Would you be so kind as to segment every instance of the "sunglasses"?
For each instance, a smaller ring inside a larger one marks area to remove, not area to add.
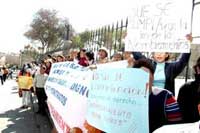
[[[44,70],[46,70],[46,67],[40,67]]]

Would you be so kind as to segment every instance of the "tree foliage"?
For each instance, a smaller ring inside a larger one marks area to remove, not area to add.
[[[72,38],[72,45],[77,48],[83,48],[86,42],[90,40],[90,32],[86,30],[86,31],[83,32],[77,35]]]
[[[82,44],[83,43],[87,43],[85,42],[89,41],[90,37],[90,32],[86,30],[86,31],[83,32],[79,34],[79,35],[81,39]]]
[[[77,48],[81,48],[84,47],[84,43],[81,41],[81,37],[78,35],[74,36],[72,39],[72,43],[73,47]]]
[[[27,57],[31,58],[35,60],[37,60],[37,58],[38,58],[40,54],[37,50],[37,49],[33,47],[29,44],[25,46],[24,45],[23,55],[25,55]]]
[[[43,54],[44,53],[52,50],[63,46],[66,39],[66,34],[67,36],[66,29],[66,25],[69,25],[69,22],[67,18],[62,19],[56,16],[58,12],[56,10],[40,9],[35,15],[33,20],[30,25],[30,29],[28,31],[24,33],[25,36],[33,42],[39,43],[40,46],[37,46],[41,48]]]

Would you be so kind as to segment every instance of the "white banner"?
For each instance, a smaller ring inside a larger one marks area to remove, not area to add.
[[[191,19],[192,0],[167,0],[163,1],[157,0],[138,0],[135,5],[130,14],[127,32],[127,36],[125,40],[125,51],[130,51],[153,52],[181,52],[181,53],[190,51],[190,45],[185,36],[190,33],[191,25],[190,23]]]
[[[48,98],[48,105],[52,119],[59,133],[68,133],[70,129],[70,128],[77,127],[81,128],[84,132],[84,124],[86,112],[86,103],[88,92],[88,87],[91,77],[90,71],[75,63],[71,62],[63,62],[61,63],[56,63],[52,65],[51,71],[49,76],[45,85],[45,90],[47,94]]]
[[[96,68],[97,67],[99,69],[112,68],[127,68],[128,66],[128,61],[126,60],[122,60],[124,61],[119,61],[111,62],[103,64],[97,64]]]
[[[160,128],[154,131],[153,133],[200,133],[200,120],[199,122],[191,123],[181,124],[167,125],[163,126]]]

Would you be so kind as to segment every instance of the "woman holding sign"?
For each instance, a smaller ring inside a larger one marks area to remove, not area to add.
[[[168,62],[169,57],[170,57],[169,53],[165,52],[156,52],[154,53],[153,54],[153,60],[150,59],[153,65],[155,70],[154,79],[153,85],[162,88],[164,88],[170,91],[174,94],[175,94],[175,79],[183,70],[188,63],[189,62],[190,54],[192,53],[185,53],[181,54],[180,58],[177,61],[173,62]],[[144,56],[139,52],[133,52],[134,59],[136,60],[142,58],[147,58]],[[189,35],[186,35],[187,40],[192,41],[192,37],[189,33]]]

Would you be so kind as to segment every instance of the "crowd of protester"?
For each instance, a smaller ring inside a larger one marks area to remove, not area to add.
[[[174,96],[175,90],[175,84],[174,80],[183,70],[189,61],[190,53],[185,53],[181,54],[178,60],[171,62],[167,61],[169,60],[170,53],[165,52],[153,53],[151,59],[146,58],[145,56],[138,52],[130,52],[126,51],[114,53],[109,59],[109,51],[105,47],[101,47],[98,51],[98,58],[96,59],[93,52],[81,48],[79,52],[73,51],[68,56],[60,55],[48,55],[39,63],[33,62],[25,64],[19,72],[18,76],[24,75],[33,77],[33,93],[37,96],[38,100],[38,109],[37,113],[45,115],[47,107],[46,101],[47,99],[44,88],[45,81],[46,81],[51,69],[52,64],[59,62],[71,61],[75,62],[84,67],[89,67],[98,64],[102,64],[116,61],[127,60],[129,68],[146,68],[150,75],[149,92],[150,90],[149,99],[149,124],[150,132],[152,132],[156,129],[164,125],[170,124],[185,123],[195,122],[200,120],[200,57],[198,58],[196,63],[193,68],[194,68],[195,79],[192,83],[187,83],[181,87],[178,97],[177,101]],[[31,91],[27,91],[27,89],[21,88],[20,89],[22,92],[22,108],[26,108],[30,107],[30,99]],[[104,132],[91,125],[85,120],[85,127],[88,131],[88,133],[102,133]],[[77,133],[82,133],[81,129],[77,128],[73,128],[70,132]],[[4,81],[4,72],[2,70],[0,74],[1,78],[2,85]],[[55,127],[51,132],[56,132]]]

